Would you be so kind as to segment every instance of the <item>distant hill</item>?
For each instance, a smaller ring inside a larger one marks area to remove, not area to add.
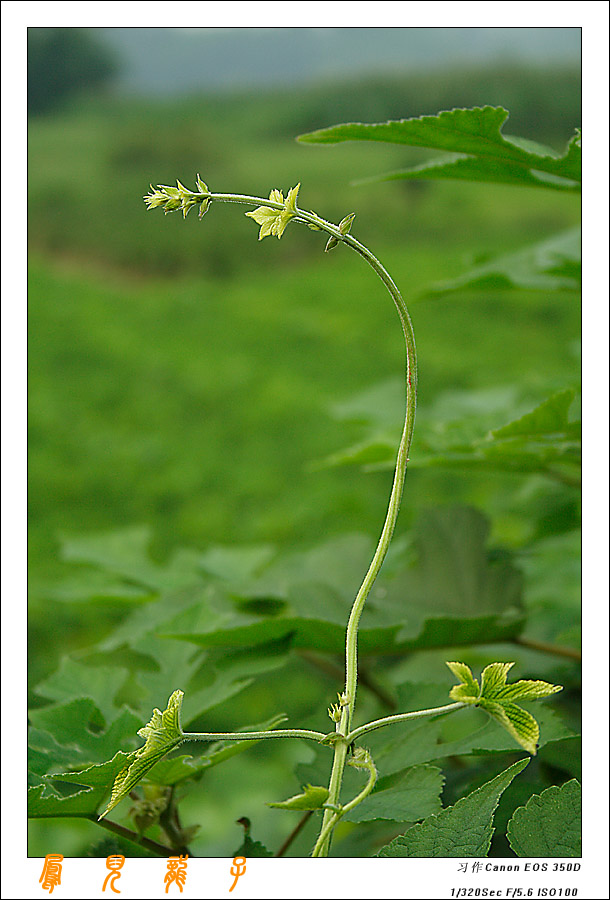
[[[294,86],[354,76],[397,74],[463,65],[468,67],[503,64],[580,66],[580,28],[218,28],[97,28],[90,30],[98,40],[110,46],[121,65],[115,88],[121,92],[149,95],[173,95],[188,92],[205,92],[244,88]]]

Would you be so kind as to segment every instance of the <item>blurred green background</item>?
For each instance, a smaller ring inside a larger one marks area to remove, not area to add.
[[[333,221],[356,211],[353,233],[385,263],[410,305],[418,343],[421,409],[449,388],[484,388],[518,383],[542,391],[577,371],[580,310],[572,294],[487,292],[433,300],[417,298],[426,285],[458,274],[481,259],[542,239],[580,221],[579,197],[524,188],[453,183],[389,183],[354,187],[350,182],[429,158],[430,152],[393,146],[349,144],[326,148],[296,144],[297,134],[343,121],[375,121],[434,113],[457,106],[504,105],[511,113],[506,131],[563,149],[581,119],[578,29],[265,29],[192,30],[197,50],[189,65],[190,80],[160,83],[159,68],[180,73],[182,29],[167,29],[166,56],[149,53],[149,69],[136,69],[151,38],[148,29],[29,29],[29,456],[30,684],[54,670],[61,655],[97,641],[122,615],[111,603],[104,614],[50,599],[49,586],[69,570],[58,554],[60,536],[144,524],[151,526],[158,560],[178,546],[268,541],[287,549],[351,530],[378,535],[391,480],[388,472],[364,475],[355,469],[316,469],[314,463],[360,438],[358,424],[335,421],[329,407],[404,370],[404,349],[394,309],[372,273],[343,248],[325,256],[320,236],[304,228],[289,229],[281,241],[257,241],[257,229],[241,207],[214,205],[202,221],[147,212],[141,198],[151,183],[193,183],[198,171],[212,190],[262,195],[301,183],[299,203]],[[432,504],[474,503],[492,517],[493,540],[517,546],[526,536],[537,479],[423,469],[410,473],[398,530],[404,532],[420,508]],[[225,81],[198,72],[194,61],[219,48],[236,62]],[[348,31],[369,31],[366,58],[340,42]],[[328,32],[307,70],[291,47],[315,47],[313,31]],[[273,72],[257,42],[264,38],[283,48]],[[495,53],[496,31],[530,33]],[[420,57],[421,31],[438,33],[426,37],[436,54]],[[385,57],[382,33],[389,31],[396,46]],[[469,51],[461,31],[480,32]]]

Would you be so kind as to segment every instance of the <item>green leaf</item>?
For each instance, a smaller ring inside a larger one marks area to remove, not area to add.
[[[327,787],[317,786],[309,784],[303,786],[303,792],[284,801],[278,802],[269,802],[265,805],[275,808],[294,810],[316,810],[322,808],[328,797],[329,791]]]
[[[485,106],[468,109],[455,109],[434,115],[375,124],[345,123],[298,136],[300,141],[312,143],[336,143],[344,141],[376,141],[431,148],[448,151],[459,156],[445,157],[439,162],[442,170],[439,177],[454,177],[476,181],[496,181],[502,183],[533,184],[552,188],[575,189],[581,178],[581,149],[579,132],[572,138],[563,156],[559,156],[552,149],[521,139],[503,135],[501,130],[508,117],[508,111],[500,107]],[[435,166],[429,165],[421,170],[418,177],[435,176]],[[545,174],[555,177],[546,178]]]
[[[386,858],[425,857],[486,857],[493,834],[493,815],[503,792],[517,775],[527,766],[529,760],[525,759],[517,762],[481,787],[458,801],[455,805],[427,818],[423,823],[412,826],[405,834],[398,837],[380,850],[376,856]]]
[[[520,632],[522,626],[521,575],[507,561],[491,560],[485,545],[490,526],[481,514],[468,508],[426,510],[416,523],[413,542],[419,558],[416,567],[388,573],[371,594],[359,633],[360,653],[396,652],[403,649],[507,639]],[[331,542],[297,559],[288,561],[281,577],[279,566],[267,573],[269,580],[252,586],[252,592],[261,591],[266,598],[273,589],[287,601],[276,615],[264,617],[228,610],[221,618],[209,617],[205,611],[182,624],[176,621],[167,625],[167,635],[204,646],[250,647],[263,641],[290,637],[293,646],[340,653],[344,650],[346,618],[360,577],[369,563],[370,543],[353,539]],[[339,589],[339,576],[354,590]],[[329,555],[331,544],[335,553]]]
[[[452,673],[463,683],[452,688],[450,692],[450,697],[456,701],[472,703],[480,698],[480,689],[478,683],[474,678],[470,669],[467,665],[457,662],[446,662]]]
[[[214,545],[208,548],[200,557],[200,566],[212,576],[231,582],[242,582],[257,576],[269,563],[276,554],[275,548],[270,544],[238,547],[226,545]]]
[[[145,774],[144,779],[145,784],[152,784],[162,786],[172,786],[190,779],[198,779],[205,769],[209,768],[209,759],[204,756],[195,758],[189,755],[183,755],[166,759],[161,759]]]
[[[202,578],[193,565],[185,565],[184,554],[179,558],[175,558],[166,566],[160,566],[150,560],[149,547],[151,536],[150,529],[143,526],[93,535],[67,537],[62,540],[62,556],[67,561],[76,562],[90,565],[123,578],[128,582],[153,591],[157,591],[181,588]]]
[[[130,583],[105,570],[86,569],[73,576],[66,577],[55,585],[49,586],[45,585],[45,595],[50,599],[65,603],[99,602],[120,601],[126,603],[139,603],[149,601],[154,595],[150,588]]]
[[[387,586],[386,604],[400,604],[404,610],[404,618],[408,623],[411,616],[410,608],[417,610],[417,618],[448,615],[456,617],[477,617],[520,608],[521,576],[511,563],[504,559],[491,558],[487,548],[490,526],[488,519],[472,507],[459,507],[435,508],[422,511],[414,529],[413,543],[417,554],[417,565],[394,579]],[[410,638],[413,630],[407,626],[398,637],[399,642]]]
[[[36,686],[35,691],[42,696],[57,701],[63,701],[80,697],[88,697],[93,700],[106,718],[112,718],[116,711],[114,703],[114,698],[125,680],[126,674],[125,670],[120,668],[100,667],[83,665],[68,657],[64,657],[61,661],[59,668],[45,680]]]
[[[167,709],[161,713],[159,709],[154,709],[150,722],[139,730],[138,734],[145,739],[145,745],[130,755],[127,762],[115,779],[110,800],[106,808],[99,818],[106,816],[133,788],[155,764],[185,739],[180,723],[180,712],[184,693],[178,689],[169,697]]]
[[[532,796],[526,805],[517,809],[508,824],[507,836],[512,849],[518,857],[578,857],[582,856],[581,843],[581,790],[579,782],[575,779],[567,782],[561,787],[551,786],[540,794]]]
[[[118,747],[134,744],[136,730],[142,721],[130,710],[124,709],[116,713],[114,718],[107,723],[95,703],[90,698],[78,698],[69,701],[31,710],[28,716],[35,729],[30,731],[29,741],[34,748],[43,746],[48,760],[48,767],[45,771],[66,764],[65,751],[70,752],[72,766],[79,767],[108,760],[116,751]],[[41,732],[53,737],[51,741],[47,738],[40,739]],[[57,755],[52,748],[56,745],[63,749]]]
[[[447,154],[419,165],[355,181],[354,184],[358,185],[397,180],[458,180],[474,182],[500,183],[523,186],[554,188],[560,190],[579,191],[579,184],[575,181],[524,168],[521,164],[507,160],[493,159],[457,154]]]
[[[532,403],[518,396],[513,387],[472,392],[450,391],[440,396],[432,406],[421,410],[418,419],[419,425],[412,452],[411,468],[440,467],[543,474],[575,485],[580,479],[581,449],[580,424],[573,412],[579,394],[575,387],[557,391],[545,398],[532,409]],[[396,430],[380,432],[377,412],[367,405],[370,399],[364,395],[354,401],[354,408],[359,402],[363,421],[368,421],[369,435],[360,443],[331,455],[321,465],[362,465],[368,470],[393,468],[395,460]],[[392,400],[393,414],[389,411],[383,417],[399,422],[401,414],[401,385],[393,382],[383,386]]]
[[[528,246],[520,250],[503,255],[477,266],[454,278],[432,284],[425,289],[423,296],[439,296],[465,290],[493,290],[520,289],[538,291],[581,291],[581,230],[579,225],[542,241]]]
[[[391,787],[384,788],[381,783],[365,800],[344,816],[345,820],[355,822],[363,822],[381,819],[403,822],[415,822],[441,810],[440,796],[444,780],[440,768],[428,765],[419,765],[408,769],[400,775],[399,779],[395,779]]]
[[[462,683],[450,691],[450,697],[455,700],[479,706],[500,723],[515,739],[518,743],[532,755],[536,754],[539,735],[539,726],[533,716],[516,704],[514,700],[530,700],[545,697],[563,689],[559,686],[540,681],[522,680],[510,685],[506,684],[507,674],[514,663],[503,663],[497,662],[489,665],[482,671],[480,691],[468,667],[460,663],[446,663]]]

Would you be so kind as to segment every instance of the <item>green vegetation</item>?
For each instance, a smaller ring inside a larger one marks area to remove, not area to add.
[[[548,239],[578,223],[578,199],[567,191],[453,182],[347,186],[344,173],[359,179],[424,161],[418,150],[348,145],[331,151],[288,145],[254,131],[251,145],[229,139],[231,106],[224,121],[173,108],[139,111],[126,105],[73,110],[32,128],[30,317],[32,725],[33,849],[42,848],[51,827],[69,855],[87,854],[115,776],[138,744],[135,732],[176,687],[184,690],[183,725],[203,733],[278,730],[278,703],[293,727],[327,731],[320,713],[340,688],[346,615],[371,554],[388,492],[388,448],[399,432],[402,352],[392,311],[371,275],[341,247],[322,257],[319,236],[296,228],[281,241],[256,243],[252,222],[216,205],[204,220],[147,216],[139,198],[150,181],[187,180],[189,165],[216,188],[261,193],[302,181],[300,204],[337,220],[357,209],[355,232],[384,260],[411,307],[418,338],[422,386],[408,488],[394,543],[361,622],[359,722],[447,704],[452,681],[443,660],[461,659],[478,671],[494,659],[514,659],[516,675],[564,685],[564,691],[538,709],[540,751],[517,779],[514,738],[477,709],[382,729],[366,736],[379,776],[374,792],[338,825],[332,851],[338,855],[422,855],[431,855],[425,822],[441,815],[449,837],[470,801],[482,814],[480,854],[524,855],[524,828],[533,816],[562,816],[574,795],[557,804],[548,791],[578,776],[578,472],[576,419],[579,311],[573,243],[523,259],[528,241]],[[259,738],[187,745],[149,771],[138,796],[115,811],[130,830],[146,832],[141,846],[123,842],[127,856],[187,844],[195,855],[230,855],[241,842],[234,820],[247,815],[255,837],[275,851],[295,825],[264,804],[328,782],[329,749]],[[320,825],[315,811],[286,853],[308,854]],[[344,803],[362,790],[366,776],[346,768]],[[47,647],[49,614],[62,639]],[[182,830],[170,825],[179,799]],[[32,164],[46,155],[44,172]]]

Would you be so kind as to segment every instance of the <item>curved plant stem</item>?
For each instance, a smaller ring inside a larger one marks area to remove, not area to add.
[[[417,377],[417,361],[413,328],[407,308],[397,287],[383,266],[369,250],[348,234],[343,237],[344,242],[353,248],[368,262],[384,283],[396,306],[402,326],[406,348],[406,410],[403,430],[398,449],[393,483],[386,516],[379,541],[371,563],[354,601],[348,622],[346,636],[345,704],[337,731],[345,736],[350,731],[354,712],[358,678],[357,655],[357,638],[359,621],[367,598],[380,570],[388,550],[395,526],[402,498],[410,445],[412,438],[416,407]],[[338,804],[348,740],[335,744],[335,754],[329,787],[328,804]],[[325,857],[328,853],[333,827],[327,828],[334,813],[327,811],[324,817],[321,834],[328,832],[318,854]],[[327,223],[315,216],[318,224],[329,230]]]
[[[408,310],[394,281],[380,262],[368,249],[349,233],[343,233],[340,228],[312,212],[299,209],[295,204],[290,207],[292,221],[305,223],[317,230],[321,230],[349,246],[365,259],[385,285],[396,306],[401,323],[406,347],[406,408],[404,425],[398,449],[394,477],[385,519],[377,547],[352,607],[346,630],[345,689],[341,701],[341,715],[336,727],[336,737],[334,743],[334,757],[329,786],[328,806],[323,819],[321,834],[316,845],[316,856],[327,856],[336,814],[333,810],[339,807],[339,798],[349,744],[346,737],[351,730],[355,704],[358,679],[357,646],[358,626],[365,603],[386,556],[399,512],[415,418],[417,385],[417,364],[414,334]],[[207,191],[189,194],[189,204],[200,203],[202,213],[212,201],[231,202],[287,211],[287,207],[283,202],[246,195]],[[245,740],[255,737],[306,737],[319,740],[318,732],[278,731],[274,732],[219,736],[187,735],[185,739],[230,739]],[[177,208],[178,201],[174,199],[166,211]],[[188,213],[188,205],[183,211]]]
[[[188,741],[242,741],[287,738],[296,738],[309,739],[317,742],[321,741],[327,736],[321,732],[299,729],[278,729],[269,731],[253,732],[219,733],[183,733],[183,740]]]
[[[347,736],[347,740],[350,744],[362,736],[387,725],[397,724],[401,722],[455,711],[466,706],[464,702],[456,702],[441,707],[415,711],[389,716],[376,720],[372,721],[353,730]]]

